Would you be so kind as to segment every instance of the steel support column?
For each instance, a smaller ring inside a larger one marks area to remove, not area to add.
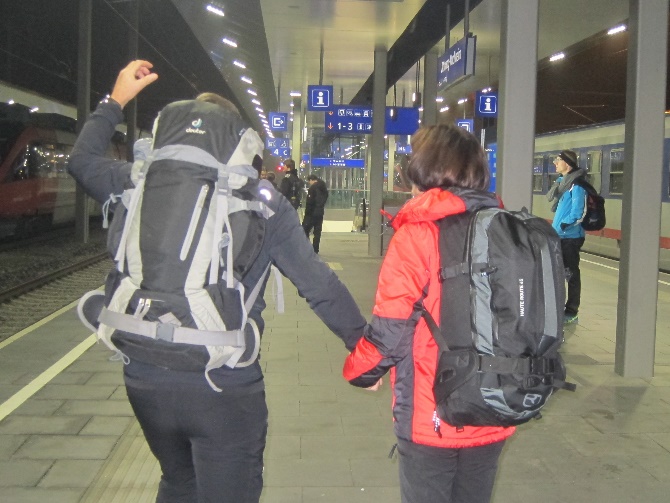
[[[382,220],[380,212],[382,206],[384,174],[384,129],[386,100],[387,60],[387,48],[380,45],[375,48],[374,59],[373,104],[373,118],[370,161],[369,166],[369,210],[368,215],[369,219],[368,234],[368,256],[382,256]]]
[[[508,209],[517,210],[523,207],[532,209],[532,167],[534,150],[538,27],[539,0],[527,0],[522,2],[511,0],[502,0],[501,36],[500,104],[499,109],[498,136],[497,178],[496,189]]]
[[[77,80],[77,133],[81,130],[90,113],[91,63],[91,44],[92,30],[91,26],[92,12],[92,0],[79,0],[79,27]],[[77,240],[86,243],[89,239],[89,200],[82,187],[77,183],[75,201],[75,233]]]
[[[666,74],[668,1],[664,0],[630,0],[626,109],[625,151],[621,226],[622,232],[617,312],[615,371],[625,377],[653,377],[657,310],[661,196],[659,189],[662,185],[664,126],[664,115],[666,96]]]
[[[437,124],[437,104],[436,100],[437,94],[437,75],[438,59],[437,50],[434,48],[428,51],[424,57],[424,74],[423,97],[423,114],[422,125],[428,126]]]

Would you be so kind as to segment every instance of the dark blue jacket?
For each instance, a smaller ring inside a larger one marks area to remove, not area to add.
[[[308,303],[317,315],[344,343],[349,350],[353,349],[363,332],[366,322],[350,293],[333,272],[314,252],[300,224],[297,213],[286,198],[267,184],[272,196],[267,204],[275,213],[267,221],[264,243],[257,260],[244,278],[243,283],[247,291],[251,290],[261,277],[269,262],[273,264],[297,287],[299,293]],[[114,101],[100,103],[86,123],[77,140],[70,157],[68,171],[83,187],[90,196],[100,203],[106,201],[110,194],[121,194],[130,182],[131,163],[108,159],[105,154],[116,127],[123,119],[122,109]],[[224,367],[211,371],[210,376],[219,387],[240,386],[248,385],[255,390],[262,385],[262,370],[257,360],[253,365],[243,368],[231,369]],[[190,379],[202,381],[207,386],[201,372],[166,372],[162,369],[134,362],[130,371],[140,374],[149,379],[172,379],[176,382],[183,382]],[[264,287],[249,314],[256,322],[262,334],[264,327],[262,312],[266,306],[263,296]]]

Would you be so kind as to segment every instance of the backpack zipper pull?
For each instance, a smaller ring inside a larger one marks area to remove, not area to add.
[[[437,414],[436,410],[434,410],[433,417],[434,430],[438,435],[442,439],[442,435],[440,430],[440,426],[441,422],[439,417]]]

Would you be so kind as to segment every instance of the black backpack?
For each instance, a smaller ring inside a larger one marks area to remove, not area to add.
[[[575,179],[574,184],[584,188],[587,194],[586,205],[586,213],[580,225],[587,231],[595,231],[602,230],[606,225],[605,202],[604,198],[600,196],[593,186],[583,177]]]
[[[563,315],[565,298],[564,271],[559,237],[545,220],[531,215],[525,211],[513,212],[492,206],[497,201],[492,197],[484,206],[461,214],[446,217],[436,222],[439,228],[441,298],[440,327],[424,308],[422,314],[439,348],[439,355],[433,390],[438,417],[454,426],[509,426],[521,424],[539,415],[541,409],[555,390],[560,388],[574,390],[575,386],[565,382],[566,371],[558,351],[563,341]],[[465,199],[476,191],[453,191]]]

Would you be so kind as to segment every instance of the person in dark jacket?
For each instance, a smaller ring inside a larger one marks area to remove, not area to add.
[[[283,162],[286,168],[286,174],[281,181],[279,190],[289,201],[293,207],[297,210],[301,205],[302,191],[304,187],[304,182],[299,178],[295,167],[295,163],[293,159],[287,159]]]
[[[461,128],[447,124],[421,128],[411,139],[413,154],[407,171],[414,197],[403,206],[392,221],[395,232],[381,267],[372,320],[353,352],[347,358],[342,375],[353,385],[374,390],[380,388],[382,376],[391,370],[394,427],[398,442],[401,501],[405,503],[485,503],[490,500],[499,458],[505,439],[514,433],[514,428],[474,426],[455,427],[438,420],[433,390],[439,350],[416,304],[420,300],[434,319],[439,319],[442,285],[440,280],[439,231],[435,220],[464,212],[468,206],[463,198],[448,189],[453,187],[471,189],[480,197],[495,197],[485,192],[490,184],[487,159],[477,139]]]
[[[219,501],[242,503],[258,503],[263,485],[263,453],[266,441],[268,416],[262,370],[258,359],[246,367],[212,369],[208,375],[222,392],[215,392],[200,372],[177,371],[130,359],[123,368],[127,395],[150,447],[160,463],[162,473],[157,499],[161,503]],[[268,193],[267,206],[274,212],[267,220],[264,240],[258,257],[242,280],[244,291],[249,292],[263,275],[270,264],[274,264],[295,286],[322,321],[352,350],[362,334],[365,321],[350,293],[328,266],[319,259],[305,237],[296,213],[288,201],[268,183],[262,182]],[[71,154],[68,170],[92,198],[102,203],[112,194],[121,194],[130,183],[130,163],[107,159],[105,153],[116,127],[123,119],[122,109],[144,88],[158,78],[149,62],[136,59],[120,72],[110,97],[101,102],[83,127]],[[262,312],[265,307],[264,286],[248,314],[262,333],[264,326]],[[230,120],[243,122],[238,115]]]
[[[312,228],[314,233],[313,242],[313,248],[316,253],[319,253],[320,241],[324,217],[325,205],[328,198],[328,191],[325,182],[313,174],[309,174],[308,179],[309,186],[305,208],[305,213],[302,226],[308,239]]]

